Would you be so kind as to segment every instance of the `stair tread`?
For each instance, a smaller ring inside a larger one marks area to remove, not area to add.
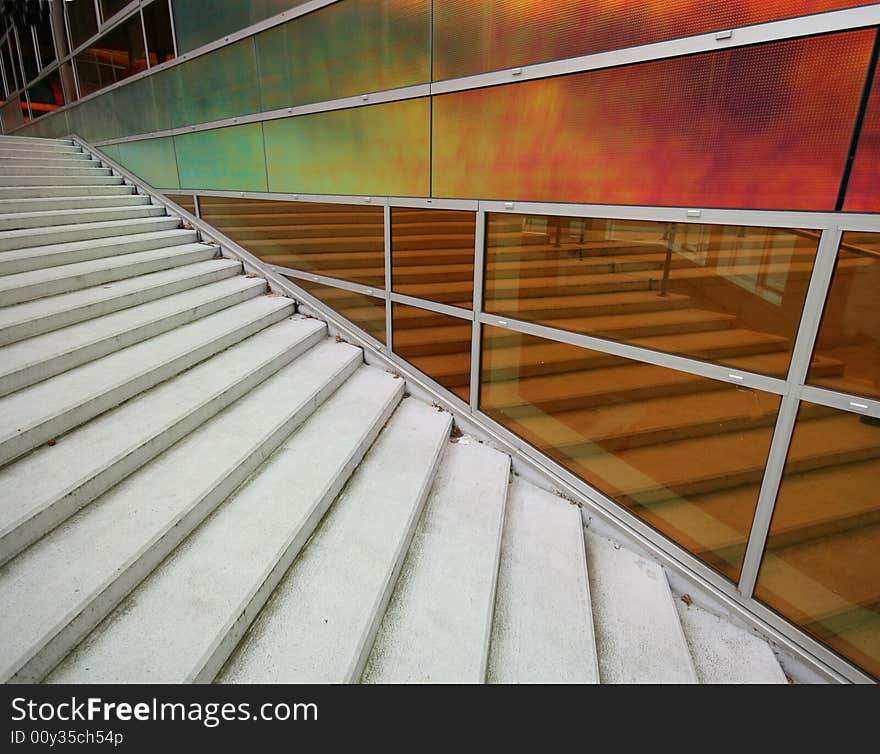
[[[127,459],[136,456],[140,462],[165,448],[166,436],[179,434],[186,429],[177,429],[193,417],[212,411],[211,404],[231,401],[239,384],[245,384],[268,365],[309,348],[323,336],[326,327],[320,321],[295,317],[275,324],[123,404],[73,430],[52,446],[41,447],[0,469],[0,499],[5,503],[0,509],[0,562],[19,550],[33,532],[20,528],[27,524],[31,529],[51,527],[104,490],[116,480],[113,469],[132,464]],[[19,493],[27,488],[27,496]]]
[[[217,258],[125,279],[108,284],[100,285],[59,294],[0,308],[0,331],[24,323],[78,310],[116,299],[122,299],[138,292],[161,286],[173,281],[183,280],[216,269],[240,270],[240,262],[232,259]]]
[[[59,357],[70,356],[74,351],[102,341],[116,340],[116,347],[110,346],[113,351],[121,346],[120,340],[124,333],[173,316],[196,309],[210,302],[244,291],[253,291],[254,295],[265,289],[265,281],[260,278],[249,278],[240,275],[175,294],[40,335],[0,348],[0,387],[5,378],[19,371]]]
[[[374,645],[363,676],[369,683],[483,683],[485,678],[510,465],[510,457],[486,446],[460,441],[447,448]]]
[[[0,229],[5,225],[11,228],[10,230],[0,230],[0,239],[7,233],[30,231],[49,233],[61,232],[75,225],[79,225],[120,220],[139,219],[150,217],[165,216],[165,210],[162,206],[150,204],[137,204],[129,206],[94,207],[15,212],[0,214]],[[25,224],[16,227],[20,223]]]
[[[113,194],[105,196],[85,196],[49,197],[22,199],[0,199],[0,214],[8,215],[20,213],[49,212],[55,214],[58,210],[75,209],[90,209],[146,205],[150,205],[150,197],[140,194],[128,193],[126,194]],[[43,209],[33,209],[36,207],[46,207]]]
[[[0,439],[0,446],[13,443],[22,433],[63,420],[76,421],[50,437],[80,423],[69,415],[103,395],[129,385],[154,372],[159,365],[171,362],[242,327],[246,323],[260,320],[280,310],[290,310],[293,303],[286,299],[261,296],[148,340],[78,367],[0,399],[0,414],[5,418],[5,428]],[[15,457],[2,454],[0,458]]]
[[[675,603],[700,684],[786,684],[787,679],[772,650],[766,642],[742,628],[693,604],[688,605],[679,598]]]
[[[221,675],[223,682],[352,682],[358,680],[435,473],[442,452],[448,442],[452,416],[409,397],[403,400],[345,489],[245,637]]]
[[[588,581],[580,509],[558,497],[517,478],[510,488],[502,546],[488,678],[494,683],[597,683],[599,679],[591,602],[591,588]]]
[[[308,353],[279,372],[56,528],[0,569],[0,643],[0,678],[5,680],[17,673],[19,678],[41,677],[74,646],[218,504],[301,423],[336,385],[333,375],[315,370]],[[43,599],[46,584],[51,582],[53,600]],[[278,395],[292,396],[291,401],[278,401]]]
[[[585,534],[589,578],[592,600],[600,676],[603,683],[660,683],[693,684],[699,681],[665,575],[660,565],[587,530]]]
[[[282,446],[110,615],[50,676],[50,682],[158,682],[175,683],[211,680],[308,537],[401,398],[402,385],[385,372],[362,365]],[[361,359],[360,349],[327,341],[314,349],[312,369],[327,372],[340,369],[345,361]]]
[[[120,230],[124,231],[129,230],[133,233],[138,232],[143,228],[159,227],[164,228],[175,228],[179,223],[179,219],[164,215],[155,216],[117,220],[113,220],[36,228],[31,228],[16,230],[0,231],[0,248],[4,251],[14,249],[31,248],[49,245],[39,243],[29,246],[25,245],[28,241],[71,233],[82,234],[82,238],[76,240],[86,240],[89,234],[96,232],[98,236],[113,235],[104,231]]]

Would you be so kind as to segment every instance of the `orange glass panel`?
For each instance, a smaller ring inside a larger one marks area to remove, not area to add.
[[[880,420],[803,402],[798,416],[771,525],[769,536],[755,591],[758,598],[872,674],[880,677],[880,504],[876,490],[880,479]]]
[[[140,20],[140,15],[136,14],[114,28],[74,57],[81,95],[85,96],[124,79],[146,69],[147,63],[143,32]]]
[[[380,206],[364,206],[200,196],[201,217],[267,263],[320,274],[384,289],[384,209]]]
[[[386,344],[385,321],[385,300],[380,298],[296,278],[288,277],[290,281],[306,290],[321,301],[382,342]]]
[[[660,367],[490,326],[483,327],[480,407],[484,412],[734,581],[739,577],[780,402],[778,396]]]
[[[554,0],[550,3],[531,0],[433,0],[434,39],[434,76],[435,80],[571,57],[814,13],[870,4],[870,0],[722,0],[642,0],[635,2],[616,0]]]
[[[486,281],[484,307],[488,312],[730,366],[785,378],[820,238],[817,232],[782,229],[489,213],[487,217]]]
[[[167,194],[168,199],[173,201],[194,215],[196,215],[194,196],[190,195]]]
[[[856,153],[848,185],[844,207],[845,211],[870,212],[880,212],[880,76],[876,70],[872,90],[863,122]]]
[[[457,318],[415,307],[394,304],[392,310],[394,334],[393,349],[396,354],[406,359],[427,375],[465,400],[469,401],[470,368],[472,325],[471,321]]]
[[[447,197],[614,204],[772,209],[835,210],[876,32],[870,29],[785,41],[441,95],[433,97],[433,195]]]
[[[396,208],[391,209],[392,249],[392,287],[395,292],[467,308],[472,308],[476,212],[469,211]]]
[[[816,343],[814,359],[806,379],[812,384],[880,399],[880,234],[846,232],[843,236]]]

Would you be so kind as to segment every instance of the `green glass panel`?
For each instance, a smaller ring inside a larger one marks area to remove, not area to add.
[[[154,187],[159,188],[175,188],[179,186],[173,139],[169,136],[164,138],[152,139],[117,144],[119,148],[117,161],[127,169]]]
[[[172,76],[170,87],[172,120],[175,127],[200,123],[257,112],[260,108],[256,61],[253,38],[248,38],[175,67],[169,72]]]
[[[181,182],[180,187],[222,190],[266,191],[266,175],[261,124],[257,123],[185,134],[174,137]]]
[[[255,37],[260,68],[262,107],[267,110],[422,83],[430,80],[430,0],[346,0],[261,33]]]
[[[423,98],[269,121],[264,124],[269,175],[269,190],[281,192],[301,192],[335,194],[371,194],[425,196],[429,191],[429,100]]]
[[[109,145],[104,145],[98,149],[105,154],[111,159],[115,161],[119,162],[119,144],[113,144]]]
[[[117,125],[114,136],[124,136],[164,130],[171,127],[169,120],[164,88],[167,74],[161,74],[148,77],[123,86],[106,95],[112,98],[112,106],[116,115]]]
[[[228,34],[249,26],[252,22],[251,3],[244,0],[235,0],[231,2],[219,2],[215,0],[172,0],[173,16],[179,55],[188,52]]]
[[[116,113],[112,106],[111,97],[104,95],[88,100],[69,111],[69,119],[71,131],[87,141],[97,141],[116,137],[119,131]]]
[[[256,23],[269,17],[303,4],[309,0],[251,0],[252,12],[252,23]]]

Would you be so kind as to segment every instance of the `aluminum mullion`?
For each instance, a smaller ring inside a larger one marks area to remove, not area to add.
[[[384,288],[378,288],[304,271],[272,264],[262,263],[273,270],[281,274],[299,279],[306,280],[328,286],[338,288],[381,299],[387,298]]]
[[[383,208],[384,263],[385,287],[386,298],[385,309],[386,344],[389,351],[393,351],[393,326],[392,295],[392,258],[391,207],[386,204]]]
[[[144,47],[147,70],[151,69],[149,47],[146,33],[145,24],[141,7],[138,4],[137,10],[137,14],[140,20],[140,24],[141,28]]]
[[[167,2],[169,17],[170,27],[175,60],[178,56],[178,47],[177,43],[172,0],[164,0]]]
[[[880,400],[869,398],[855,394],[846,393],[816,386],[807,386],[801,387],[800,394],[801,400],[853,413],[861,414],[880,419]]]
[[[392,197],[388,196],[387,201],[390,206],[395,207],[423,209],[477,211],[479,204],[478,200],[447,199],[443,198],[423,197]]]
[[[383,206],[387,203],[385,197],[381,197],[358,195],[324,195],[291,193],[236,191],[200,189],[168,189],[173,193],[193,193],[197,191],[200,195],[214,197],[239,198],[280,201],[299,202],[307,202],[362,205]]]
[[[801,387],[806,378],[840,243],[841,233],[837,228],[823,231],[803,309],[787,379],[788,391],[782,400],[765,469],[738,587],[745,598],[752,597],[763,557],[779,489],[800,403]]]
[[[195,212],[195,216],[201,220],[201,211],[199,197],[197,194],[193,193],[192,195],[193,197]]]
[[[471,342],[470,373],[470,407],[471,413],[476,413],[479,409],[481,382],[481,354],[482,326],[480,318],[482,313],[485,271],[485,248],[486,214],[481,208],[476,214],[475,221],[474,271],[472,312],[473,318]]]
[[[390,295],[392,302],[401,304],[431,311],[455,318],[469,321],[473,321],[473,313],[469,310],[442,303],[398,293],[392,292]]]

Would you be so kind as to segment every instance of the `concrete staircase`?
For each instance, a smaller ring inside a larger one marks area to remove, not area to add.
[[[68,141],[4,137],[0,139],[0,597],[0,679],[5,681],[90,682],[786,682],[770,645],[740,626],[674,598],[660,565],[583,528],[579,508],[510,474],[510,457],[453,429],[453,416],[406,394],[403,378],[364,363],[362,350],[329,335],[324,322],[296,314],[294,302],[277,294],[134,189]]]

